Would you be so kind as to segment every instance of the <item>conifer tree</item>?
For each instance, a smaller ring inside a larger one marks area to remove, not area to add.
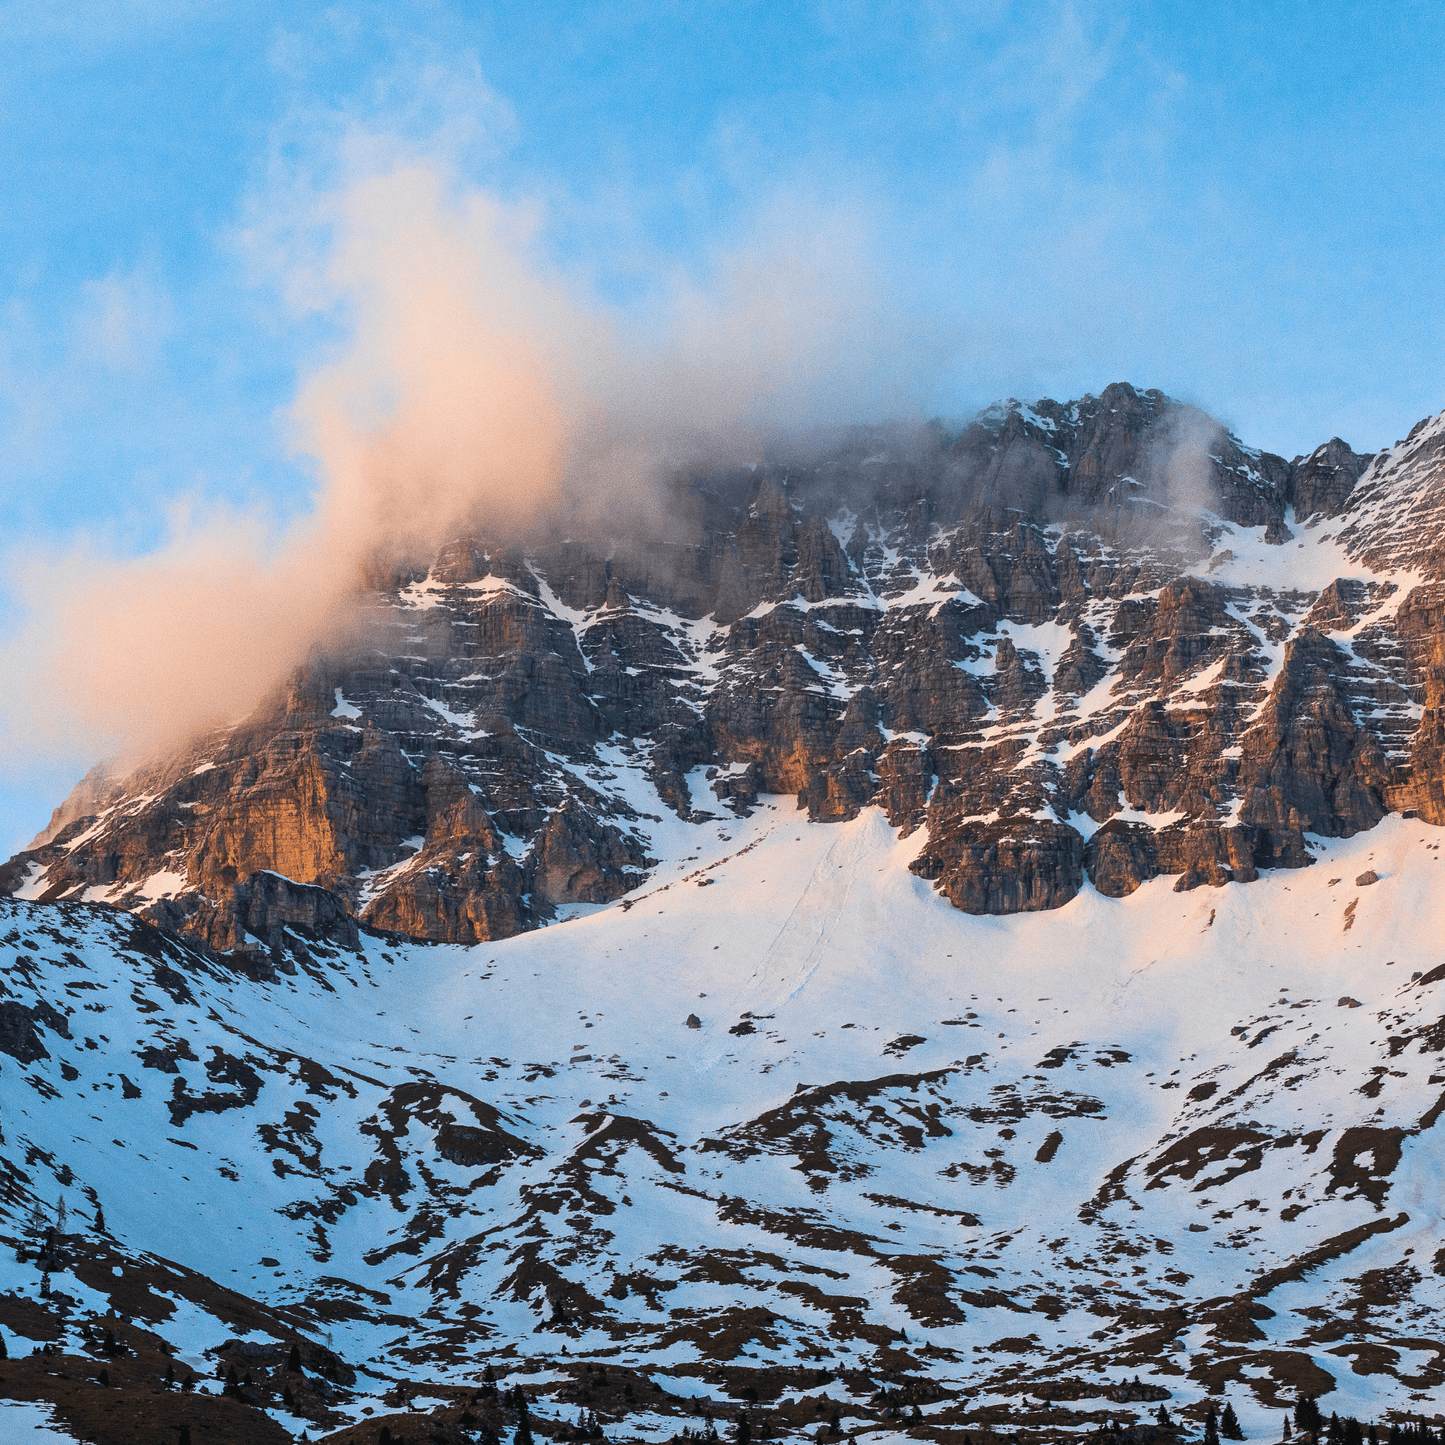
[[[97,1199],[95,1209],[95,1229],[97,1233],[106,1233],[107,1231],[102,1207]]]
[[[286,1369],[291,1372],[301,1372],[302,1366],[298,1345],[293,1342],[287,1362]]]
[[[1294,1415],[1294,1422],[1297,1428],[1308,1433],[1318,1432],[1324,1421],[1314,1397],[1301,1396],[1296,1405]]]
[[[1245,1438],[1240,1426],[1235,1412],[1231,1403],[1226,1400],[1220,1422],[1220,1432],[1223,1438],[1230,1440],[1241,1440]]]
[[[8,1351],[3,1333],[0,1333],[0,1360],[4,1360],[8,1359]]]
[[[1219,1438],[1217,1418],[1215,1410],[1211,1404],[1206,1419],[1204,1437],[1204,1445],[1219,1445]]]

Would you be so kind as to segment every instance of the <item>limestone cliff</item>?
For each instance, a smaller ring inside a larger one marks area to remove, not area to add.
[[[328,935],[364,924],[421,938],[468,942],[507,937],[571,908],[618,899],[646,877],[655,828],[746,812],[762,794],[791,794],[814,820],[840,820],[876,804],[900,831],[926,830],[913,868],[963,910],[998,913],[1058,907],[1086,885],[1116,897],[1165,872],[1183,888],[1254,879],[1260,869],[1308,865],[1312,838],[1350,836],[1396,810],[1444,821],[1445,419],[1429,419],[1389,452],[1361,457],[1337,438],[1294,462],[1249,449],[1198,410],[1119,384],[1096,398],[994,406],[956,435],[936,426],[858,429],[820,459],[675,481],[667,536],[456,538],[422,569],[381,570],[368,597],[368,647],[313,662],[246,721],[120,777],[98,770],[83,781],[33,846],[0,869],[0,889],[33,898],[105,900],[228,951],[272,949],[285,929]]]

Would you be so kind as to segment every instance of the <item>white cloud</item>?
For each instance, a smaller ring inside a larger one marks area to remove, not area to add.
[[[168,292],[156,279],[137,269],[129,272],[115,271],[102,278],[83,283],[75,327],[75,362],[83,367],[94,362],[115,372],[139,372],[153,367],[173,323],[173,307]]]

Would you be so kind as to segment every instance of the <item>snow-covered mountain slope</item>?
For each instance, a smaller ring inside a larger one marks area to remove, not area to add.
[[[1445,424],[1434,417],[1389,452],[1365,458],[1337,439],[1292,462],[1252,450],[1195,409],[1120,384],[1073,403],[1002,404],[954,436],[938,428],[863,428],[808,464],[678,479],[664,525],[600,537],[455,538],[426,563],[379,567],[359,596],[366,644],[318,657],[247,719],[118,777],[99,771],[81,784],[34,846],[0,868],[0,892],[26,899],[112,902],[227,952],[267,953],[296,922],[349,946],[359,921],[413,937],[466,943],[504,938],[635,890],[665,856],[672,820],[692,824],[700,848],[715,822],[749,812],[763,793],[795,795],[815,821],[848,820],[877,805],[896,829],[926,832],[911,867],[964,912],[999,915],[1062,906],[1088,883],[1115,898],[1162,874],[1193,888],[1308,864],[1310,836],[1353,837],[1393,813],[1445,824],[1445,582]]]
[[[124,1312],[202,1376],[246,1359],[238,1342],[302,1342],[318,1390],[292,1412],[257,1382],[252,1405],[293,1433],[385,1411],[400,1380],[423,1401],[474,1388],[484,1362],[532,1387],[545,1434],[595,1396],[577,1361],[604,1362],[635,1394],[596,1394],[611,1433],[666,1440],[687,1422],[693,1395],[730,1417],[755,1390],[757,1422],[782,1435],[815,1423],[821,1371],[846,1429],[895,1430],[896,1399],[920,1403],[926,1438],[957,1428],[1045,1433],[1138,1415],[1167,1392],[1171,1410],[1228,1395],[1252,1435],[1300,1391],[1361,1418],[1423,1408],[1445,1379],[1439,1118],[1445,1099],[1440,833],[1398,816],[1351,840],[1309,839],[1316,866],[1180,894],[1162,877],[1114,899],[1087,885],[1059,909],[1001,919],[956,911],[911,869],[927,833],[900,836],[877,807],[832,825],[810,822],[792,799],[764,795],[746,818],[656,824],[657,870],[628,897],[544,929],[473,947],[406,943],[363,931],[352,949],[290,931],[276,971],[252,970],[100,906],[2,901],[0,1321],[14,1354],[42,1338],[76,1351],[87,1321]],[[50,1299],[42,1300],[36,1250],[62,1196],[70,1210],[64,1237],[48,1246]]]

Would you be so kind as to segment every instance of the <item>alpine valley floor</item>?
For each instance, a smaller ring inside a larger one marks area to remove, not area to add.
[[[754,1435],[812,1434],[836,1409],[843,1431],[953,1441],[965,1432],[1049,1438],[1152,1417],[1160,1399],[1197,1427],[1209,1400],[1232,1402],[1249,1437],[1273,1439],[1297,1394],[1318,1395],[1326,1415],[1433,1414],[1445,1371],[1440,1113],[1445,1110],[1445,897],[1439,831],[1399,815],[1350,840],[1313,840],[1314,866],[1181,893],[1163,876],[1118,900],[1085,888],[1062,909],[1000,918],[961,914],[907,869],[927,830],[900,839],[877,808],[824,826],[775,796],[744,819],[655,821],[650,844],[663,863],[634,894],[496,944],[428,946],[365,931],[357,952],[297,936],[280,972],[253,970],[103,906],[0,900],[0,1198],[1,1399],[57,1401],[61,1420],[98,1441],[151,1440],[194,1419],[198,1440],[376,1439],[380,1421],[413,1438],[453,1439],[486,1367],[504,1387],[526,1386],[536,1435],[567,1439],[581,1408],[595,1411],[609,1438],[656,1441],[747,1410]],[[207,1394],[158,1393],[167,1356]],[[106,1328],[130,1355],[104,1354]],[[294,1341],[304,1369],[281,1368]]]

